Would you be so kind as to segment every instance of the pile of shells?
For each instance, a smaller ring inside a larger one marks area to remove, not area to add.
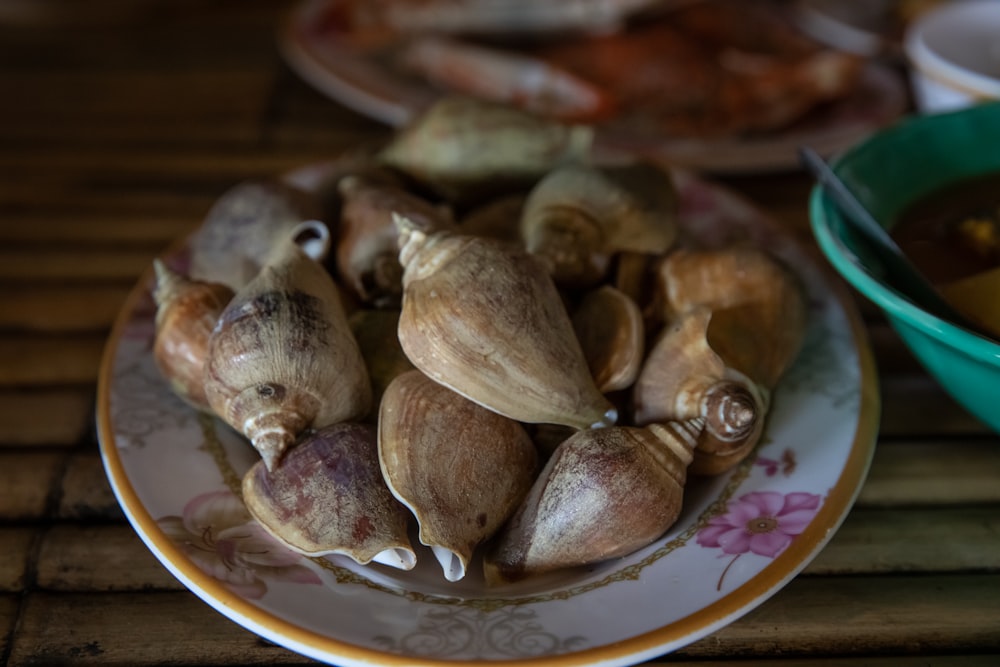
[[[763,250],[741,244],[709,249],[691,243],[677,217],[677,192],[669,168],[639,160],[603,164],[591,154],[589,127],[559,125],[511,109],[453,97],[435,105],[376,152],[348,156],[327,166],[306,190],[280,182],[241,184],[221,198],[193,239],[186,276],[157,261],[155,361],[176,392],[195,408],[215,415],[243,435],[262,457],[243,477],[243,498],[254,517],[289,548],[307,555],[345,554],[357,561],[411,569],[418,558],[407,529],[413,520],[449,582],[462,579],[479,552],[488,584],[623,556],[662,537],[679,516],[687,476],[722,474],[748,455],[761,437],[773,389],[798,352],[806,323],[803,293],[793,274]]]

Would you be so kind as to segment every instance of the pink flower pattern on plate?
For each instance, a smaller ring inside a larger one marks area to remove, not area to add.
[[[721,575],[716,590],[721,590],[723,579],[730,568],[740,556],[748,552],[774,559],[805,529],[815,516],[822,502],[822,496],[805,492],[796,492],[785,494],[773,491],[758,491],[746,494],[729,504],[725,513],[711,518],[706,526],[699,531],[696,537],[697,543],[704,547],[722,549],[723,554],[734,556]]]
[[[782,453],[780,459],[773,459],[759,455],[754,462],[755,465],[762,467],[768,477],[772,477],[780,471],[785,476],[791,475],[795,470],[797,463],[794,451],[790,449],[785,449]]]
[[[199,495],[188,502],[184,508],[182,516],[169,516],[159,519],[158,523],[170,539],[202,570],[242,597],[253,599],[260,599],[268,590],[266,579],[298,583],[321,584],[321,580],[315,572],[301,563],[303,556],[288,549],[268,534],[249,514],[241,500],[229,491],[217,491]]]

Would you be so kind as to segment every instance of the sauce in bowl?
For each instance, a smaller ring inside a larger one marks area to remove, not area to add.
[[[892,236],[915,265],[936,285],[946,284],[1000,266],[1000,172],[960,181],[921,197],[904,210],[890,230]]]
[[[1000,171],[957,182],[918,199],[902,213],[891,228],[890,233],[908,257],[954,307],[989,330],[995,338],[1000,338]]]

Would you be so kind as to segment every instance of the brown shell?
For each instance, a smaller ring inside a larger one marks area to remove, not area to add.
[[[379,155],[380,161],[404,172],[452,200],[467,199],[472,194],[533,182],[558,164],[583,158],[589,153],[593,138],[593,129],[587,126],[569,126],[503,105],[466,97],[446,96],[438,101],[395,135]]]
[[[338,273],[344,283],[354,291],[361,301],[379,307],[398,307],[402,292],[402,269],[398,260],[398,232],[392,218],[394,212],[412,217],[423,216],[434,219],[440,224],[450,224],[452,213],[445,207],[435,206],[398,186],[387,184],[357,176],[347,176],[340,181],[338,188],[343,200],[336,250],[336,262]]]
[[[521,243],[521,236],[519,226],[525,199],[525,195],[520,193],[498,197],[476,207],[460,220],[461,233],[493,238],[512,243]]]
[[[399,326],[399,341],[411,362],[431,378],[479,404],[521,422],[562,424],[578,428],[613,423],[618,413],[595,386],[560,295],[544,267],[521,248],[491,239],[462,235],[445,230],[425,232],[415,228],[408,219],[396,217],[402,231],[400,259],[404,267],[404,300]]]
[[[597,388],[603,393],[629,388],[637,378],[643,361],[645,333],[642,316],[638,306],[631,298],[610,285],[605,285],[587,293],[573,313],[572,322]]]
[[[453,582],[464,577],[475,548],[494,533],[512,514],[528,492],[537,471],[537,455],[532,441],[519,423],[479,406],[431,380],[419,371],[413,370],[397,377],[389,386],[380,407],[378,438],[379,457],[384,478],[395,496],[412,511],[419,524],[419,540],[431,547],[442,566],[446,579]]]
[[[713,314],[707,307],[694,307],[662,333],[647,358],[633,389],[634,420],[638,425],[676,421],[689,421],[700,426],[699,442],[691,472],[699,474],[718,474],[738,463],[759,442],[769,405],[769,391],[726,364],[709,343],[707,336]]]
[[[572,285],[592,285],[605,277],[611,258],[621,250],[659,255],[667,251],[677,238],[678,229],[676,223],[677,193],[668,171],[645,162],[610,166],[596,166],[579,163],[564,165],[551,171],[534,186],[526,201],[521,221],[521,232],[528,251],[546,258],[558,283]]]
[[[705,426],[699,436],[690,472],[699,475],[717,475],[727,471],[743,460],[757,445],[762,434],[769,405],[769,395],[757,385],[744,377],[737,377],[730,372],[728,377],[709,388],[703,397]]]
[[[154,262],[156,282],[153,294],[157,307],[155,322],[156,331],[153,349],[153,357],[161,373],[169,382],[175,393],[195,408],[207,412],[211,411],[204,389],[204,370],[208,352],[208,341],[221,314],[234,295],[234,291],[224,284],[193,280],[171,269],[157,258]]]
[[[271,180],[254,180],[241,183],[233,187],[216,200],[202,224],[190,240],[190,276],[195,279],[223,283],[237,291],[255,277],[270,255],[292,229],[304,221],[317,218],[322,214],[314,198],[287,183]]]
[[[487,582],[493,584],[517,580],[526,576],[559,569],[590,564],[629,554],[661,537],[677,519],[681,507],[687,467],[691,460],[695,434],[687,425],[676,423],[645,428],[613,427],[577,432],[557,448],[534,484],[525,501],[488,551],[484,563]]]
[[[256,278],[240,290],[224,311],[210,339],[205,381],[207,398],[215,413],[246,436],[273,470],[282,454],[306,428],[316,428],[365,416],[371,404],[371,386],[360,350],[351,332],[334,283],[328,272],[293,243],[298,234],[293,232]]]
[[[701,398],[709,388],[720,380],[725,371],[725,364],[708,343],[706,333],[712,314],[708,308],[697,308],[675,321],[661,333],[648,354],[633,389],[633,419],[638,425],[675,420],[686,420],[705,416]]]
[[[373,427],[360,424],[340,423],[312,432],[284,457],[281,467],[269,471],[263,461],[257,462],[243,477],[242,492],[247,508],[266,530],[291,549],[309,556],[344,554],[362,565],[373,561],[406,570],[414,566],[416,558],[407,534],[408,517],[405,508],[395,500],[382,479],[377,458],[376,434]]]
[[[662,263],[659,271],[661,290],[665,295],[668,312],[683,313],[695,307],[706,307],[714,312],[707,337],[713,349],[732,367],[747,375],[763,387],[772,388],[797,355],[804,337],[807,311],[804,293],[799,281],[790,270],[763,250],[744,246],[732,246],[723,249],[706,251],[680,250],[670,254]]]

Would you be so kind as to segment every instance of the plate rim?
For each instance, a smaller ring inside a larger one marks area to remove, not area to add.
[[[517,659],[481,660],[473,664],[561,667],[576,667],[586,665],[625,665],[673,652],[708,635],[734,621],[773,596],[802,571],[827,544],[849,514],[863,486],[876,448],[881,406],[877,371],[868,335],[862,317],[845,284],[808,252],[804,254],[842,312],[857,356],[859,391],[858,419],[844,465],[813,519],[788,547],[749,580],[712,603],[669,624],[616,642],[555,655]],[[115,496],[131,526],[160,563],[190,591],[215,610],[246,629],[292,651],[326,663],[335,659],[350,665],[384,664],[393,666],[454,667],[456,660],[397,654],[346,642],[302,627],[238,595],[200,569],[172,542],[145,506],[128,476],[117,444],[110,407],[116,357],[135,308],[148,290],[154,271],[151,263],[138,279],[121,306],[104,347],[98,374],[96,417],[99,448],[105,471]],[[191,233],[175,241],[162,252],[166,256],[190,242]],[[803,243],[789,235],[789,239],[802,249]],[[726,188],[728,196],[742,197]]]

